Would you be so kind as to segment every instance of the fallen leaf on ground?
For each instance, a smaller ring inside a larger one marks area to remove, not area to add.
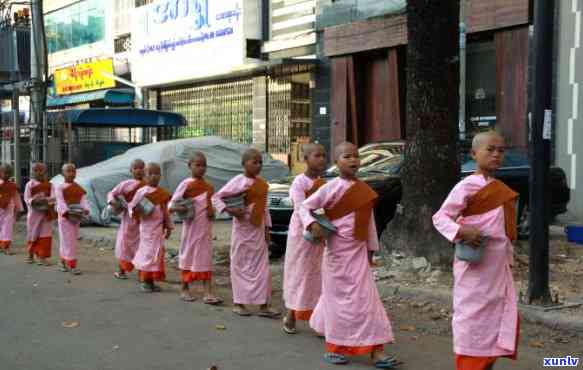
[[[226,327],[223,325],[217,325],[214,327],[218,330],[226,330]]]
[[[408,325],[404,325],[400,327],[401,332],[402,331],[405,331],[412,332],[416,330],[415,326]]]
[[[532,348],[544,348],[544,342],[540,341],[532,340],[527,344]]]
[[[79,321],[63,321],[62,323],[62,327],[67,328],[75,328],[80,326],[80,325]]]

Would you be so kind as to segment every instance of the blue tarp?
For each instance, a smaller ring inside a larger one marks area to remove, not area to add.
[[[50,108],[61,107],[83,103],[102,100],[104,101],[106,105],[132,105],[135,95],[134,91],[130,89],[110,89],[106,90],[102,90],[78,94],[59,96],[47,96],[47,107]]]
[[[113,108],[109,109],[103,108],[92,108],[81,110],[67,110],[56,112],[49,112],[47,119],[49,123],[70,123],[74,126],[97,127],[163,127],[184,126],[186,123],[185,118],[180,114],[170,112],[129,108]]]

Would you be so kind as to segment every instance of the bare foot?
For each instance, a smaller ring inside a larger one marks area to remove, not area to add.
[[[234,313],[240,316],[250,316],[251,314],[245,307],[244,305],[236,304],[234,308],[233,309],[233,313]]]
[[[181,293],[180,297],[183,301],[188,302],[192,302],[196,300],[196,298],[192,296],[190,290],[182,290]]]

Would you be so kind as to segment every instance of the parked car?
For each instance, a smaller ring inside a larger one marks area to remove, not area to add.
[[[394,215],[402,194],[402,187],[400,177],[405,143],[400,141],[370,144],[360,148],[361,166],[357,176],[371,186],[379,195],[379,200],[375,209],[375,220],[379,236]],[[288,228],[293,210],[293,206],[289,194],[289,189],[294,177],[289,177],[284,179],[270,182],[269,207],[273,225],[271,233],[273,243],[271,247],[272,257],[284,254]],[[527,220],[528,206],[529,167],[527,154],[511,149],[506,152],[505,161],[496,176],[520,194],[519,207],[518,212],[519,216],[520,234],[524,237],[528,231]],[[551,214],[553,217],[566,211],[566,207],[570,199],[570,194],[564,171],[558,167],[552,167],[550,173]],[[463,155],[462,160],[462,177],[469,176],[475,169],[475,163],[469,155]],[[324,176],[328,181],[338,176],[337,166],[332,166],[325,172]]]

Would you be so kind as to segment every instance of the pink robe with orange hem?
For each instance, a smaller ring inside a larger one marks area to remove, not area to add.
[[[12,243],[13,233],[14,224],[16,220],[16,212],[22,212],[23,207],[20,195],[17,191],[9,202],[7,208],[0,208],[0,248],[4,249],[8,249]],[[0,184],[4,184],[4,180],[0,180]]]
[[[58,216],[58,224],[60,248],[59,249],[61,261],[65,262],[69,268],[76,268],[77,264],[77,254],[80,224],[80,223],[71,221],[64,216],[70,210],[64,198],[63,191],[71,185],[70,183],[63,183],[58,185],[54,188],[56,201],[56,209]],[[85,210],[89,211],[89,205],[85,195],[83,195],[80,204]]]
[[[433,217],[434,227],[449,241],[454,242],[462,225],[478,228],[488,239],[481,262],[473,264],[455,258],[453,266],[454,277],[453,306],[454,311],[452,324],[454,341],[454,352],[458,355],[478,357],[513,357],[516,352],[518,318],[517,299],[511,268],[513,257],[513,245],[507,237],[503,205],[483,214],[465,217],[460,217],[469,199],[494,179],[486,179],[481,175],[470,175],[455,186],[439,210]]]
[[[322,295],[310,320],[310,326],[317,332],[325,335],[328,351],[346,354],[362,354],[371,352],[394,340],[391,324],[379,295],[368,260],[368,252],[378,250],[379,246],[374,218],[370,217],[367,242],[355,239],[355,211],[347,215],[331,222],[337,227],[337,232],[328,238],[322,264]],[[301,220],[306,230],[315,221],[311,214],[311,211],[334,206],[355,182],[340,178],[336,178],[322,187],[318,191],[303,202],[300,211]]]
[[[120,267],[124,272],[131,272],[133,269],[132,261],[136,253],[139,246],[140,233],[139,228],[139,220],[131,217],[128,210],[124,210],[121,214],[121,221],[116,238],[115,253],[116,259],[119,261]],[[130,179],[122,182],[109,192],[107,198],[108,203],[114,201],[116,197],[125,195],[135,190],[140,183],[140,181],[134,179]]]
[[[179,269],[185,272],[186,280],[205,280],[209,280],[213,270],[212,239],[212,220],[208,217],[207,191],[193,198],[192,199],[195,214],[194,218],[184,221],[181,238],[181,244],[179,254]],[[184,193],[193,182],[198,180],[190,178],[180,183],[171,199],[171,209],[176,201],[183,199]],[[207,276],[209,279],[202,279]]]
[[[165,228],[173,229],[168,208],[157,204],[150,215],[140,218],[140,237],[138,249],[132,261],[133,264],[138,271],[148,273],[160,273],[156,276],[156,280],[164,280],[165,276],[164,265],[165,241]],[[144,198],[148,194],[154,192],[157,188],[149,186],[145,186],[138,191],[128,206],[131,218],[136,216],[135,208]]]
[[[245,215],[241,220],[233,217],[233,223],[231,239],[231,264],[230,268],[233,294],[233,300],[235,304],[243,304],[260,305],[269,303],[271,298],[271,274],[269,262],[268,246],[265,237],[265,227],[271,227],[271,218],[267,207],[263,219],[263,225],[256,227],[251,223],[250,219],[254,204],[249,204],[245,210]],[[221,198],[237,195],[244,192],[252,186],[255,180],[241,174],[232,179],[217,193],[213,197],[213,204],[220,213],[227,207]]]
[[[304,174],[299,174],[294,180],[290,188],[290,196],[294,206],[294,211],[289,225],[284,266],[283,296],[286,308],[293,310],[297,319],[304,319],[308,320],[311,313],[315,308],[319,300],[322,290],[322,260],[324,249],[324,244],[315,244],[307,241],[303,238],[304,228],[299,212],[302,203],[306,198],[306,192],[312,189],[315,181]]]
[[[29,252],[33,253],[42,258],[47,258],[51,256],[52,231],[53,221],[48,219],[46,212],[38,211],[33,209],[32,203],[35,199],[45,197],[45,195],[40,193],[33,196],[32,191],[33,188],[41,184],[42,183],[34,179],[32,179],[25,185],[24,200],[28,207],[27,222],[27,241],[29,245]],[[51,185],[51,188],[49,198],[55,197],[54,186]],[[45,245],[43,247],[37,244],[44,241]]]

